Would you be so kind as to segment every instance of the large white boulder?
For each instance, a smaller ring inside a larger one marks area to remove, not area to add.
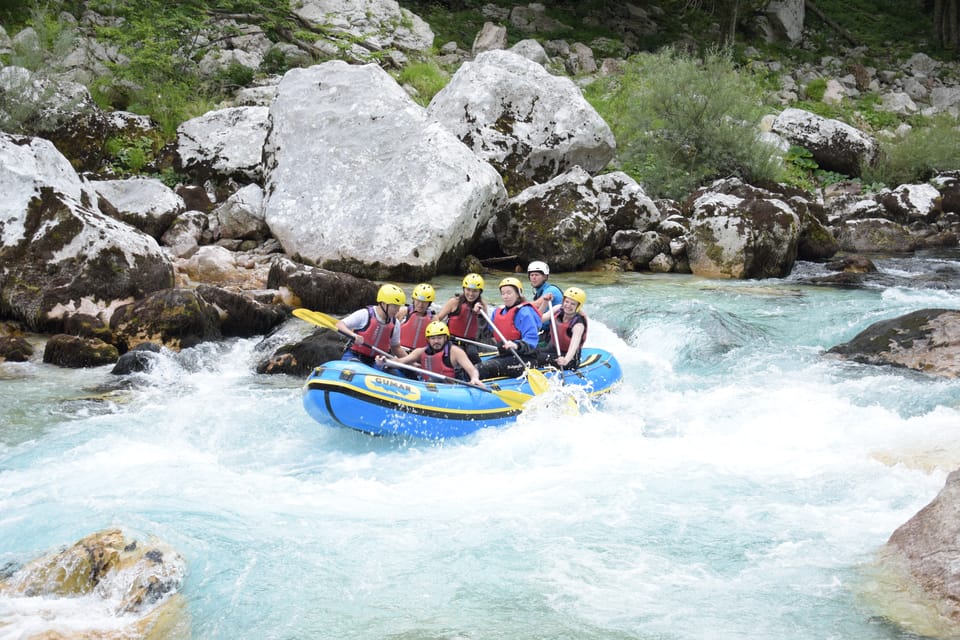
[[[182,123],[177,130],[177,154],[183,170],[198,174],[201,179],[211,175],[256,180],[260,178],[261,156],[267,130],[268,106],[241,106],[212,111]]]
[[[821,169],[838,172],[851,176],[859,176],[862,164],[872,162],[880,148],[877,141],[867,134],[838,120],[825,118],[802,109],[788,108],[778,115],[772,126],[772,132],[785,138],[795,145],[803,147],[810,151]]]
[[[392,47],[404,50],[426,51],[433,45],[434,35],[428,24],[418,16],[407,9],[400,7],[396,0],[294,0],[290,7],[299,18],[360,42],[368,49],[379,50]]]
[[[374,278],[421,278],[455,267],[476,235],[507,198],[497,171],[481,160],[407,95],[394,79],[376,65],[353,66],[341,61],[333,61],[312,67],[292,70],[283,77],[270,110],[270,128],[264,151],[265,192],[264,219],[288,255],[298,255],[319,266]]]
[[[479,54],[473,62],[464,63],[446,86],[431,101],[427,109],[480,156],[499,170],[512,195],[535,183],[544,183],[578,165],[592,175],[604,168],[615,154],[615,139],[608,125],[584,98],[579,88],[569,78],[550,75],[540,64],[509,50],[494,50]]]
[[[96,195],[85,187],[64,156],[48,140],[0,133],[0,188],[6,196],[0,205],[0,308],[35,331],[54,332],[61,329],[65,317],[77,313],[109,316],[118,305],[173,284],[173,267],[154,239],[126,224],[105,215],[96,206]]]

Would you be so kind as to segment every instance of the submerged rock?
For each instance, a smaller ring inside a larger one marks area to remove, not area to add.
[[[88,536],[66,549],[43,556],[24,565],[0,582],[0,595],[24,600],[17,608],[20,618],[28,618],[30,638],[56,639],[63,638],[134,639],[189,638],[189,622],[185,616],[183,600],[178,594],[185,572],[185,562],[182,556],[164,544],[154,541],[144,544],[126,536],[118,529],[109,529]],[[64,606],[63,599],[82,599],[81,605]],[[9,627],[1,620],[0,627]]]

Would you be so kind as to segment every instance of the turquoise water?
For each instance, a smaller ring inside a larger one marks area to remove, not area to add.
[[[950,257],[880,262],[894,285],[859,290],[815,287],[793,280],[734,282],[636,274],[557,274],[554,281],[587,289],[591,344],[617,353],[626,381],[605,403],[573,418],[545,398],[512,426],[440,443],[373,438],[313,422],[302,409],[299,378],[256,376],[252,367],[278,341],[238,340],[164,355],[161,368],[120,389],[107,368],[71,372],[37,363],[0,364],[0,567],[21,563],[107,527],[120,527],[134,537],[157,536],[184,554],[188,569],[183,589],[194,638],[468,639],[913,638],[879,617],[861,599],[862,568],[893,531],[934,497],[960,459],[955,430],[960,421],[960,382],[824,358],[825,349],[849,339],[873,322],[925,307],[960,308],[960,283],[911,285],[915,273],[958,264]],[[14,599],[0,596],[0,638],[22,638],[41,622]],[[102,622],[103,613],[63,609],[44,623],[75,628]],[[437,279],[440,296],[455,292],[456,278]],[[284,332],[309,331],[294,319]]]

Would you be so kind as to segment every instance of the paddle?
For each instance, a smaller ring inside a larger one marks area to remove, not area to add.
[[[556,325],[556,316],[554,313],[554,308],[551,300],[548,300],[548,308],[550,316],[550,322],[557,355],[559,357],[561,357],[557,326]]]
[[[451,339],[464,343],[484,348],[489,349],[493,348],[493,345],[456,336],[451,335]]]
[[[554,311],[552,300],[548,300],[548,307],[550,315],[550,321],[552,329],[552,333],[558,358],[562,355],[560,348],[558,336],[558,330],[556,324],[556,316],[553,311]],[[579,406],[573,398],[568,397],[566,403],[566,413],[569,415],[579,415]],[[564,384],[563,370],[558,370],[556,378],[562,387]]]
[[[449,383],[462,385],[488,393],[492,393],[511,408],[520,409],[533,396],[514,390],[495,390],[477,386],[465,381],[404,363],[396,362],[391,354],[375,347],[368,345],[374,351],[390,359],[390,365],[440,379]],[[319,326],[336,331],[342,335],[349,338],[348,334],[338,329],[336,319],[324,313],[302,308],[298,308],[292,312],[294,316]]]
[[[514,348],[508,349],[521,363],[527,376],[527,379],[535,395],[539,395],[545,392],[549,389],[549,383],[545,376],[539,371],[530,367],[517,352]],[[479,314],[488,324],[500,340],[502,344],[507,341],[500,330],[496,326],[485,314]]]

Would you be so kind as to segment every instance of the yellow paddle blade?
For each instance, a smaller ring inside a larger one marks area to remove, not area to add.
[[[331,316],[324,313],[303,308],[298,308],[293,310],[292,314],[296,317],[316,325],[330,329],[337,330],[337,320]]]
[[[522,409],[527,401],[534,396],[513,390],[495,390],[491,392],[509,406],[516,409]]]
[[[539,395],[545,393],[549,388],[549,382],[546,378],[543,373],[535,369],[527,369],[527,379],[535,395]]]

